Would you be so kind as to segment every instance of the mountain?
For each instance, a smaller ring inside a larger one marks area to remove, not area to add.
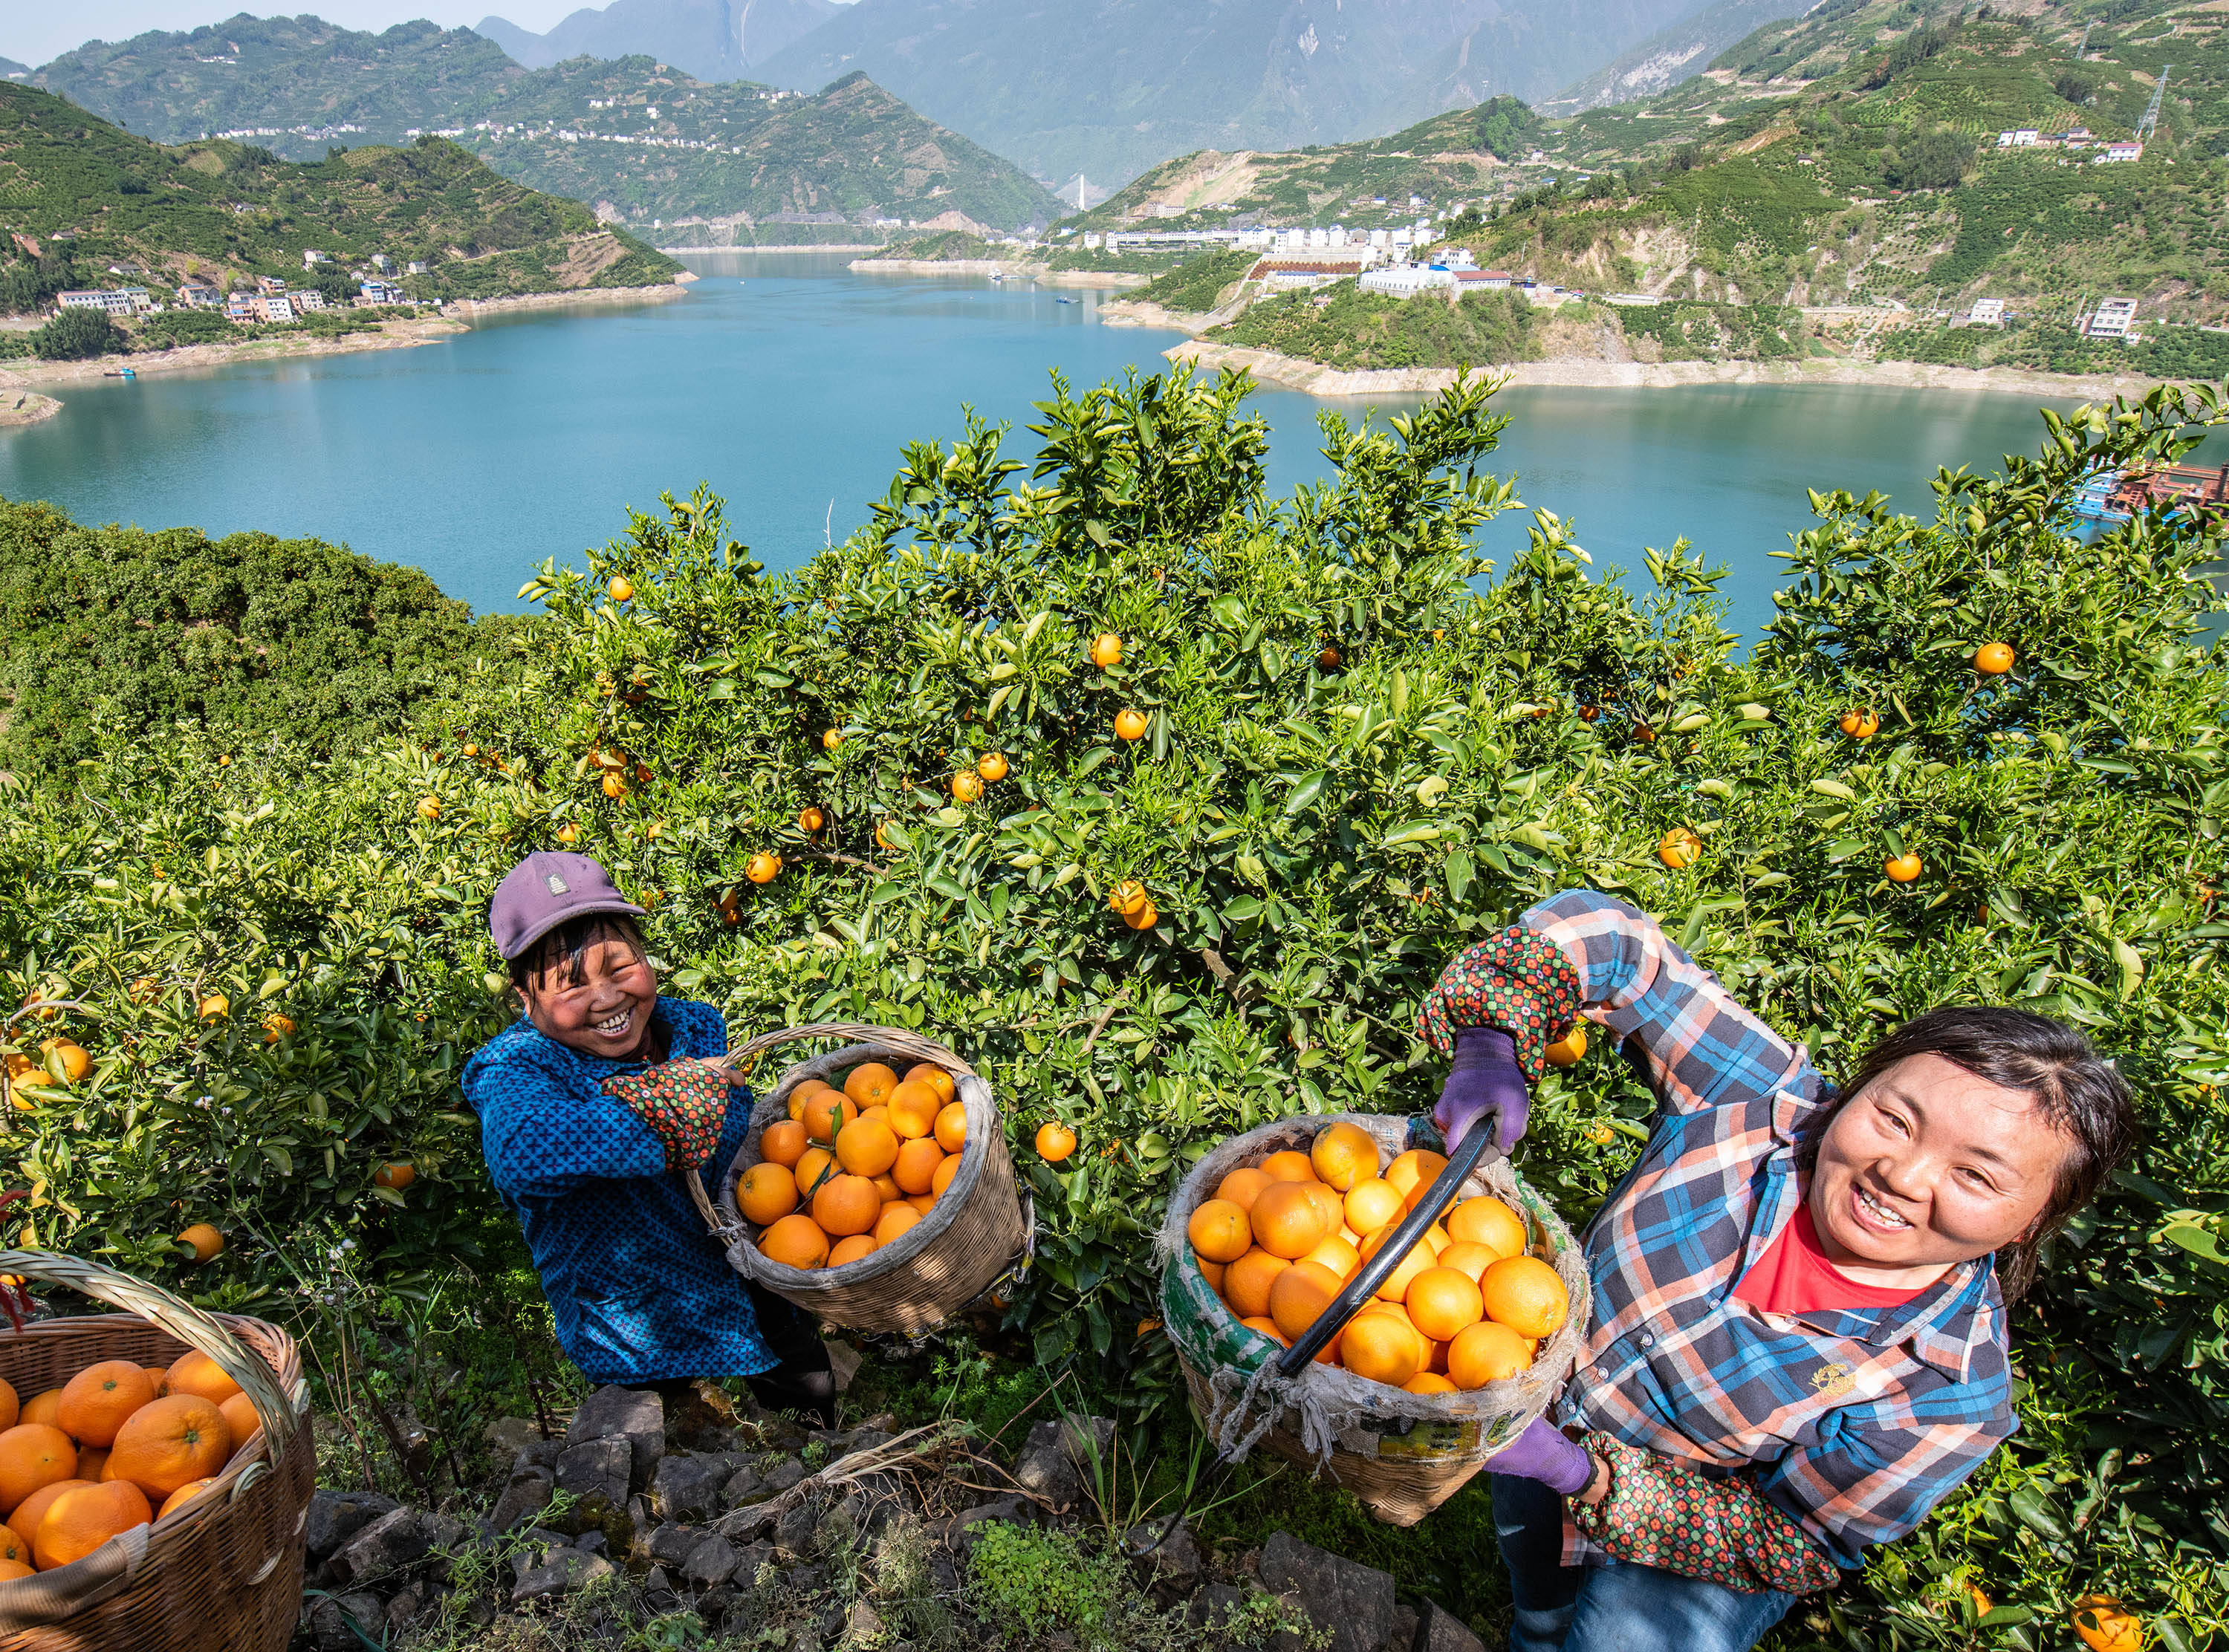
[[[1544,113],[1561,116],[1594,106],[1655,94],[1701,72],[1722,52],[1766,24],[1803,15],[1820,4],[1821,0],[1719,0],[1699,12],[1679,21],[1622,53],[1616,59],[1538,105]]]
[[[1384,131],[1497,93],[1545,97],[1699,7],[1695,0],[1103,0],[1087,7],[1054,0],[862,0],[755,67],[760,77],[792,88],[813,89],[844,74],[861,70],[932,118],[962,130],[1042,179],[1071,180],[1079,170],[1108,183],[1128,179],[1161,161],[1198,149],[1276,150]]]
[[[829,0],[617,0],[604,10],[582,9],[571,14],[544,35],[536,35],[495,16],[483,20],[475,31],[499,45],[514,60],[530,68],[547,67],[579,55],[609,59],[646,54],[707,81],[733,80],[838,14],[844,9]]]
[[[731,226],[800,219],[926,219],[956,211],[978,224],[1005,228],[1051,221],[1058,202],[1015,166],[930,120],[856,74],[810,97],[742,80],[710,84],[651,57],[580,58],[530,72],[476,32],[411,22],[371,35],[306,17],[259,20],[241,16],[215,29],[145,34],[122,43],[91,42],[40,70],[38,82],[100,115],[164,142],[232,134],[297,159],[321,157],[332,144],[408,142],[421,131],[439,132],[475,150],[505,176],[602,208],[606,215],[651,227],[659,220],[715,220]],[[813,239],[806,231],[785,231],[780,239]]]
[[[225,284],[254,275],[305,280],[304,250],[324,251],[340,271],[382,253],[400,266],[421,260],[430,267],[404,283],[417,297],[477,297],[670,283],[681,266],[624,233],[599,224],[588,208],[504,180],[458,145],[431,138],[406,148],[363,147],[307,165],[276,160],[267,150],[220,139],[167,147],[122,130],[50,93],[0,81],[0,238],[36,259],[67,261],[70,280],[112,285],[111,264],[160,290],[196,274]]]
[[[16,80],[28,79],[32,72],[29,67],[7,58],[0,57],[0,79]]]

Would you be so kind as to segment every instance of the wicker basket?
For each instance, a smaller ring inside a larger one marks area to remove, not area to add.
[[[192,1348],[206,1354],[246,1391],[262,1424],[208,1489],[166,1517],[113,1539],[74,1565],[0,1585],[0,1652],[282,1652],[294,1633],[301,1601],[305,1517],[314,1487],[315,1456],[297,1348],[286,1331],[255,1319],[203,1313],[154,1285],[99,1265],[48,1252],[0,1251],[0,1271],[62,1286],[126,1310],[119,1314],[35,1322],[14,1333],[0,1329],[0,1376],[26,1397],[61,1385],[90,1363],[113,1358],[166,1366]]]
[[[1025,1217],[999,1115],[989,1085],[951,1050],[909,1031],[841,1022],[810,1024],[767,1034],[730,1053],[730,1066],[787,1042],[837,1039],[846,1044],[787,1067],[754,1112],[744,1143],[722,1173],[716,1208],[694,1169],[687,1176],[691,1194],[736,1271],[834,1326],[859,1332],[919,1335],[935,1329],[980,1295],[1029,1250],[1032,1226]],[[735,1188],[742,1171],[761,1160],[760,1140],[768,1125],[787,1117],[788,1093],[806,1079],[830,1079],[833,1074],[871,1060],[903,1067],[926,1061],[951,1073],[967,1117],[967,1137],[954,1178],[919,1222],[889,1245],[839,1268],[802,1270],[769,1260],[755,1245],[756,1233],[736,1207]]]
[[[1273,1383],[1265,1370],[1283,1349],[1275,1341],[1241,1324],[1196,1266],[1185,1231],[1192,1212],[1230,1172],[1289,1148],[1305,1151],[1318,1131],[1339,1121],[1355,1124],[1377,1139],[1384,1159],[1406,1146],[1407,1120],[1373,1114],[1291,1118],[1225,1140],[1198,1162],[1172,1197],[1159,1245],[1166,1261],[1161,1295],[1163,1315],[1195,1410],[1211,1439],[1228,1456],[1242,1456],[1256,1442],[1311,1472],[1326,1472],[1386,1523],[1412,1526],[1454,1494],[1551,1402],[1573,1367],[1589,1322],[1590,1291],[1583,1252],[1553,1211],[1499,1159],[1482,1167],[1463,1183],[1462,1197],[1491,1193],[1524,1216],[1532,1253],[1552,1263],[1570,1295],[1570,1316],[1525,1373],[1481,1389],[1449,1395],[1411,1396],[1321,1364],[1311,1364],[1290,1384]],[[1328,1450],[1310,1450],[1301,1423],[1314,1412]]]

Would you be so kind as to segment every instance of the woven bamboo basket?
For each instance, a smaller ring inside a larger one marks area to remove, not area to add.
[[[1282,1345],[1243,1325],[1198,1271],[1185,1233],[1192,1212],[1230,1172],[1288,1148],[1306,1151],[1318,1131],[1337,1122],[1354,1124],[1378,1141],[1383,1165],[1408,1144],[1405,1118],[1351,1114],[1289,1118],[1225,1140],[1198,1163],[1172,1197],[1157,1248],[1164,1258],[1162,1311],[1195,1412],[1220,1453],[1236,1460],[1257,1444],[1312,1473],[1326,1473],[1389,1525],[1412,1526],[1453,1495],[1550,1404],[1573,1367],[1590,1319],[1590,1290],[1583,1252],[1566,1226],[1503,1160],[1484,1164],[1463,1182],[1461,1197],[1492,1194],[1526,1221],[1529,1252],[1554,1265],[1570,1296],[1570,1315],[1526,1372],[1481,1389],[1446,1395],[1412,1395],[1313,1362],[1289,1383],[1269,1372]]]
[[[730,1066],[786,1043],[837,1039],[845,1045],[788,1066],[753,1113],[746,1141],[721,1174],[716,1207],[694,1169],[687,1176],[692,1196],[736,1271],[835,1326],[859,1332],[918,1335],[935,1329],[980,1296],[1029,1252],[1032,1225],[1025,1218],[998,1108],[990,1086],[950,1049],[906,1030],[831,1021],[765,1034],[730,1053]],[[953,1181],[917,1224],[889,1245],[838,1269],[802,1270],[772,1261],[757,1249],[757,1233],[737,1208],[735,1187],[742,1172],[761,1160],[760,1142],[766,1126],[787,1117],[788,1093],[808,1078],[828,1081],[860,1063],[877,1060],[903,1069],[917,1062],[933,1063],[952,1074],[967,1116],[967,1137]]]
[[[89,1364],[112,1358],[166,1366],[193,1348],[207,1354],[248,1394],[262,1428],[236,1449],[214,1484],[165,1518],[113,1539],[75,1564],[0,1585],[0,1652],[283,1652],[296,1630],[303,1582],[305,1517],[314,1488],[315,1455],[297,1348],[286,1332],[257,1319],[204,1313],[156,1286],[100,1265],[46,1252],[0,1251],[0,1271],[66,1287],[125,1312],[44,1321],[0,1334],[0,1375],[25,1398],[60,1385]]]

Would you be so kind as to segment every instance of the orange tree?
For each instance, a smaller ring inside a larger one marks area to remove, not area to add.
[[[2224,1023],[2222,663],[2201,632],[2220,604],[2195,571],[2220,549],[2205,522],[2148,516],[2084,543],[2066,507],[2084,476],[2174,456],[2217,408],[2200,393],[2084,411],[1999,477],[1943,476],[1929,516],[1821,493],[1770,629],[1739,658],[1709,570],[1682,543],[1651,554],[1641,595],[1594,576],[1573,523],[1536,511],[1527,547],[1489,585],[1474,535],[1517,496],[1483,470],[1501,424],[1476,382],[1379,430],[1324,419],[1329,481],[1272,499],[1242,383],[1176,375],[1080,392],[1057,382],[1026,455],[973,419],[956,443],[912,446],[867,527],[790,575],[768,578],[703,492],[641,515],[579,571],[547,567],[527,588],[545,617],[462,690],[474,710],[426,744],[307,766],[278,741],[215,773],[211,731],[122,747],[0,816],[10,984],[92,1002],[93,1074],[32,1082],[14,1142],[42,1185],[41,1236],[151,1261],[199,1198],[257,1222],[274,1242],[348,1224],[388,1269],[432,1272],[485,1228],[489,1200],[452,1087],[458,1056],[500,1015],[481,919],[491,880],[523,848],[568,842],[601,857],[644,901],[671,989],[721,1003],[736,1031],[828,1015],[922,1028],[954,1044],[999,1087],[1043,1225],[1037,1269],[1006,1312],[1041,1358],[1116,1376],[1137,1412],[1173,1424],[1166,1348],[1131,1330],[1153,1302],[1147,1239],[1175,1177],[1220,1136],[1292,1111],[1428,1110],[1440,1074],[1408,1031],[1413,1007],[1449,953],[1558,887],[1583,883],[1634,900],[1832,1071],[1895,1020],[1950,998],[2031,1003],[2078,1021],[2124,1062],[2154,1127],[2140,1164],[2064,1241],[2019,1327],[2023,1433],[1924,1528],[1784,1632],[1858,1645],[2056,1641],[2080,1594],[2121,1596],[2178,1648],[2219,1634],[2229,1529],[2221,1436]],[[1629,1163],[1654,1104],[1619,1064],[1596,1056],[1545,1083],[1519,1168],[1582,1217]],[[251,1301],[284,1263],[228,1252],[203,1289]],[[265,1046],[241,1020],[267,990],[298,1028]],[[1057,1169],[1025,1145],[1053,1117],[1082,1140]],[[233,1031],[189,1017],[208,982],[229,985]],[[370,1171],[407,1152],[422,1177],[389,1201]],[[1156,918],[1134,928],[1109,897],[1140,884]],[[1700,845],[1675,868],[1654,852],[1672,830]],[[1988,642],[2010,645],[2008,673],[1973,663]],[[173,999],[133,1002],[144,976]]]

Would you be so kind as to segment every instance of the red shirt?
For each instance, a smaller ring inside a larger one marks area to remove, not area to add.
[[[1734,1297],[1770,1314],[1786,1316],[1808,1311],[1894,1307],[1910,1302],[1930,1286],[1898,1290],[1869,1285],[1851,1279],[1834,1268],[1821,1248],[1807,1203],[1799,1206],[1794,1219],[1770,1244],[1735,1288]]]

